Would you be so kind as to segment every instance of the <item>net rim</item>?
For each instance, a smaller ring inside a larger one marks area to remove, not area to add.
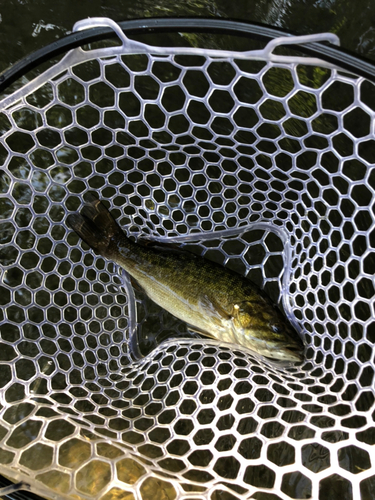
[[[268,42],[275,38],[283,36],[295,36],[299,34],[260,23],[208,18],[183,17],[171,18],[154,18],[138,19],[123,21],[118,23],[122,30],[129,36],[156,33],[167,33],[183,31],[188,32],[217,33],[247,37],[257,40]],[[92,28],[79,32],[74,32],[26,56],[0,74],[0,92],[4,92],[12,83],[39,65],[47,61],[81,45],[117,37],[111,28]],[[290,45],[291,48],[339,66],[343,69],[366,78],[375,83],[375,65],[372,61],[341,47],[336,46],[327,42],[315,42],[304,45]]]

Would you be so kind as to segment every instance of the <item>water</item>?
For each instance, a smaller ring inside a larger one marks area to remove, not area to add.
[[[9,0],[0,4],[0,35],[2,43],[0,49],[0,72],[30,53],[62,37],[70,32],[74,23],[82,18],[100,16],[109,17],[117,21],[148,17],[192,16],[229,18],[244,21],[268,24],[301,35],[322,32],[333,32],[339,36],[343,47],[370,59],[375,59],[375,30],[374,26],[375,4],[370,0],[359,0],[355,2],[339,0],[252,0],[238,0],[232,3],[225,0],[189,0],[177,3],[173,0],[140,0],[136,3],[123,0],[94,0],[88,3],[69,0],[59,3],[51,2],[47,0]]]

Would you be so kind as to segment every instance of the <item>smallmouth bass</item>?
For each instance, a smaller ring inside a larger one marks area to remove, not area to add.
[[[265,357],[286,361],[299,362],[303,360],[304,347],[300,338],[281,313],[258,287],[242,276],[224,267],[188,252],[175,253],[158,247],[146,246],[135,243],[127,237],[101,201],[93,198],[79,213],[69,215],[67,221],[70,226],[86,243],[103,257],[116,263],[125,269],[142,288],[151,300],[204,335],[223,341],[241,345]]]

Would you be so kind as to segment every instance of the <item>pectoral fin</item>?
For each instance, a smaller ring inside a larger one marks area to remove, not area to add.
[[[220,322],[229,320],[232,316],[232,312],[225,309],[223,305],[218,302],[214,297],[209,297],[206,295],[200,297],[199,301],[200,307],[202,312],[206,311],[212,317],[217,318]]]

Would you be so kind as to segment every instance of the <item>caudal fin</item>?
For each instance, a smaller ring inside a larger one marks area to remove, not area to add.
[[[91,196],[89,202],[82,208],[81,213],[70,214],[67,218],[67,223],[89,246],[100,253],[104,257],[109,256],[111,243],[118,236],[124,236],[123,232],[108,210],[101,201]]]

